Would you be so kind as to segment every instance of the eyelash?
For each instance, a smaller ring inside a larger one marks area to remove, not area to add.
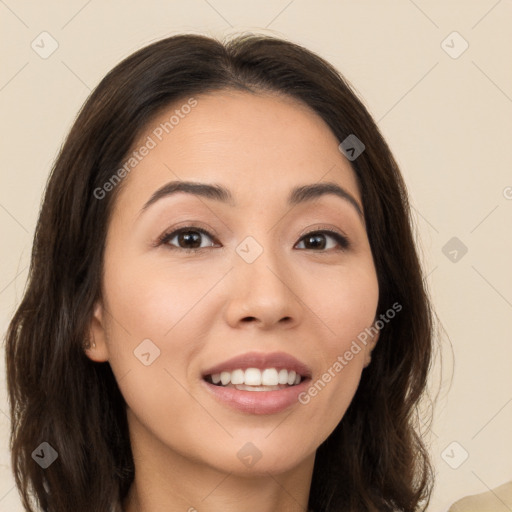
[[[211,247],[189,248],[184,248],[168,244],[169,241],[176,236],[184,232],[197,232],[205,235],[215,241],[213,236],[205,229],[195,226],[186,226],[170,232],[166,232],[161,235],[156,242],[154,246],[160,246],[166,244],[170,250],[178,250],[187,253],[198,253]],[[338,244],[340,248],[336,250],[345,251],[351,248],[351,245],[347,237],[336,231],[329,229],[318,229],[307,233],[302,236],[299,242],[309,236],[313,235],[324,234],[332,237]],[[311,249],[300,249],[303,250],[308,250],[322,253],[330,251],[323,249],[319,250]]]

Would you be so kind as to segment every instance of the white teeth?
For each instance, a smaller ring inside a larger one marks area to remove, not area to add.
[[[263,387],[261,386],[272,387],[286,384],[290,386],[299,384],[302,377],[293,370],[282,369],[278,370],[274,368],[267,368],[263,370],[255,368],[249,368],[245,370],[237,369],[231,372],[225,371],[211,375],[211,379],[214,384],[221,384],[224,386],[230,385],[239,386],[238,390],[244,386]]]
[[[262,373],[261,384],[265,386],[274,386],[278,384],[278,374],[276,369],[272,368],[268,369],[265,369]]]
[[[245,370],[245,374],[244,383],[246,385],[260,386],[261,384],[261,372],[259,369],[253,368],[249,368]]]
[[[282,385],[283,384],[287,384],[288,382],[288,372],[286,369],[282,369],[279,371],[278,378],[278,383]]]
[[[232,372],[231,373],[231,383],[235,385],[242,384],[244,383],[245,379],[245,373],[243,370],[239,369]]]
[[[254,391],[258,392],[265,391],[273,391],[282,389],[278,386],[251,386],[240,384],[242,385],[238,385],[232,386],[239,390],[250,391]],[[229,388],[233,385],[229,384],[228,386]]]

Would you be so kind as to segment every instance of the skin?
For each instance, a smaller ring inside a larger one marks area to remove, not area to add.
[[[104,263],[103,298],[96,305],[90,331],[95,345],[86,351],[92,361],[109,362],[125,399],[136,472],[135,480],[123,505],[125,512],[195,511],[226,512],[255,509],[261,512],[306,511],[316,450],[339,423],[353,397],[378,337],[378,333],[306,406],[298,403],[278,414],[258,415],[236,411],[216,401],[202,386],[201,371],[247,351],[286,351],[310,366],[314,383],[375,319],[379,293],[376,273],[364,223],[351,203],[331,194],[290,208],[285,202],[292,187],[326,181],[338,183],[362,205],[356,177],[348,161],[338,149],[339,142],[319,115],[290,98],[270,94],[224,91],[197,96],[197,105],[124,179],[109,225]],[[157,201],[141,214],[141,208],[157,188],[174,179],[221,184],[230,189],[237,206],[181,192]],[[163,232],[196,224],[213,234],[201,237],[202,253],[186,253],[183,248],[194,246],[176,237],[161,246],[152,245]],[[324,235],[325,249],[309,246],[304,234],[320,231],[323,226],[345,233],[352,246],[344,251],[330,235]],[[245,261],[234,249],[248,236],[252,236],[264,250],[252,264]],[[161,355],[146,367],[133,352],[147,338],[159,348]],[[248,468],[236,454],[249,441],[261,452],[261,460]],[[153,120],[134,147],[139,147],[159,124],[169,119],[176,105]]]

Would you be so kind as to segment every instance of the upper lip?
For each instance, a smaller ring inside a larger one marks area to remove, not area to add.
[[[233,371],[238,369],[257,368],[262,370],[266,368],[274,368],[278,370],[283,369],[293,370],[303,377],[311,377],[311,370],[308,365],[300,361],[293,356],[284,352],[263,353],[259,352],[248,352],[230,359],[215,365],[204,371],[201,375],[204,377],[224,371]]]

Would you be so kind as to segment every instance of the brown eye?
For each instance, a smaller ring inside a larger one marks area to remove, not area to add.
[[[207,237],[213,240],[212,235],[205,230],[199,227],[189,226],[190,227],[181,228],[165,235],[160,240],[159,245],[166,244],[172,249],[181,249],[185,251],[198,251],[204,248],[213,246],[211,245],[201,245],[203,237]],[[175,238],[176,242],[172,242]]]
[[[344,250],[348,249],[350,245],[346,237],[334,231],[326,230],[311,232],[303,236],[300,243],[304,241],[305,249],[322,250],[320,251],[331,249],[337,246]],[[326,239],[330,239],[328,238],[335,240],[334,246],[327,247]]]

